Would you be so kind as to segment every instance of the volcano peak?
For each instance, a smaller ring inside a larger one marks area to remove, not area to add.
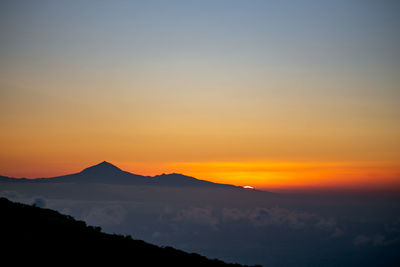
[[[96,165],[94,165],[84,169],[81,173],[103,173],[122,172],[122,170],[114,165],[106,161],[102,161],[102,162]]]

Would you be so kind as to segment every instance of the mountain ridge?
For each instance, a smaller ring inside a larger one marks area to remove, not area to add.
[[[24,178],[17,178],[4,176],[0,176],[0,182],[30,182],[35,183],[39,182],[50,183],[59,183],[63,182],[68,183],[92,183],[115,184],[138,185],[161,186],[174,186],[183,187],[187,186],[200,187],[215,187],[237,189],[242,187],[226,184],[221,184],[199,179],[181,174],[178,173],[164,174],[152,176],[145,176],[132,173],[123,170],[111,163],[103,160],[102,162],[86,168],[81,171],[76,173],[52,177],[42,178],[34,178],[30,179]]]

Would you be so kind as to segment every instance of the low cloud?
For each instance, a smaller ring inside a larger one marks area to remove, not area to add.
[[[6,191],[1,191],[0,193],[0,197],[2,197],[6,198],[10,200],[14,200],[14,201],[18,199],[22,198],[22,195],[19,193],[15,191],[11,190],[4,190]]]
[[[47,204],[46,200],[42,197],[35,197],[33,200],[32,205],[40,208],[45,208]]]
[[[370,242],[371,240],[371,238],[367,236],[363,235],[360,235],[356,236],[353,240],[353,244],[357,246],[366,244]]]
[[[184,209],[178,210],[174,210],[170,208],[166,208],[160,219],[164,221],[168,221],[174,223],[187,223],[205,225],[212,226],[210,227],[215,228],[220,223],[218,216],[214,212],[213,208],[203,207],[191,207]]]
[[[222,211],[222,218],[226,221],[237,221],[242,220],[247,218],[248,212],[246,212],[236,208],[224,208]]]
[[[340,237],[344,235],[344,232],[341,228],[337,227],[336,227],[330,237],[331,238],[336,238]]]
[[[291,211],[287,209],[276,207],[271,208],[258,208],[251,212],[249,216],[250,221],[256,226],[279,225],[287,226],[293,228],[302,228],[309,225],[313,224],[316,220],[316,216],[310,213],[302,212]]]
[[[236,221],[245,220],[249,222],[254,226],[265,226],[274,225],[285,226],[298,229],[310,226],[321,230],[332,231],[339,231],[336,221],[332,218],[328,219],[323,218],[311,213],[291,210],[278,207],[270,207],[268,208],[259,208],[243,210],[235,208],[226,208],[222,210],[222,217],[224,221]]]
[[[83,219],[89,224],[96,225],[114,225],[121,224],[125,218],[126,212],[124,208],[120,205],[108,205],[110,206],[100,207],[95,207],[89,210]]]
[[[335,228],[336,228],[337,223],[336,222],[334,219],[330,218],[328,219],[322,218],[317,222],[316,226],[317,228],[325,230],[331,230]]]
[[[400,242],[400,238],[399,237],[389,238],[382,234],[368,235],[361,235],[363,234],[356,236],[353,240],[353,244],[357,246],[362,245],[371,245],[376,247],[383,246],[391,245]]]
[[[193,223],[209,225],[215,227],[219,222],[218,218],[214,215],[213,214],[213,210],[210,208],[203,208],[193,207],[191,208],[182,210],[177,213],[175,218],[173,219],[176,221],[185,221]]]

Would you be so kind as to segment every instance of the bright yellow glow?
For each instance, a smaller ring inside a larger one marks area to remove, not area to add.
[[[199,163],[179,163],[173,164],[175,169],[179,169],[196,177],[208,178],[213,181],[221,183],[229,183],[243,186],[249,184],[258,188],[270,189],[281,188],[305,188],[309,187],[328,188],[351,188],[368,189],[387,187],[393,187],[400,188],[400,166],[393,163],[383,163],[347,162],[343,163],[339,162],[201,162]]]
[[[243,186],[244,189],[254,189],[254,187],[250,186]]]

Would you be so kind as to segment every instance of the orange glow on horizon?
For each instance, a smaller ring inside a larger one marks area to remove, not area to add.
[[[259,189],[288,189],[315,188],[370,189],[395,188],[400,189],[400,166],[393,163],[329,162],[221,162],[204,162],[200,163],[177,163],[173,164],[174,167],[184,173],[195,177],[220,183],[225,183],[243,186],[250,185]]]
[[[337,188],[344,189],[387,189],[400,190],[400,166],[394,163],[339,162],[274,162],[270,161],[260,162],[188,162],[166,163],[140,162],[110,162],[124,170],[137,174],[152,176],[164,173],[179,173],[200,179],[220,183],[231,184],[241,186],[251,186],[257,189],[272,190],[287,189],[299,190],[316,188],[321,189]],[[98,164],[94,162],[88,165],[65,164],[61,165],[57,164],[47,167],[39,166],[22,171],[22,167],[16,168],[21,172],[0,173],[6,175],[14,177],[26,177],[30,178],[43,177],[49,177],[74,173],[78,172],[92,164]]]

